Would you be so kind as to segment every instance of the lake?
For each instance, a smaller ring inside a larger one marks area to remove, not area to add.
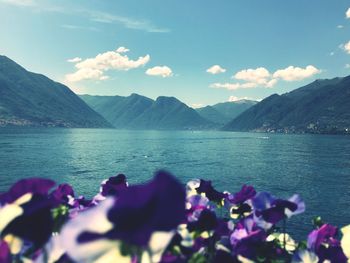
[[[167,169],[184,182],[194,178],[212,179],[214,184],[219,190],[238,191],[243,184],[251,184],[259,191],[268,191],[280,197],[288,197],[298,192],[306,202],[306,213],[291,220],[288,226],[294,230],[298,236],[311,230],[311,219],[318,214],[327,222],[342,226],[350,223],[350,137],[345,136],[242,133],[211,131],[196,132],[184,131],[134,131],[106,129],[65,129],[3,128],[0,132],[0,192],[4,191],[20,178],[34,177],[43,177],[52,179],[60,183],[65,182],[72,184],[78,194],[91,196],[96,193],[102,180],[118,173],[126,174],[130,183],[144,182],[150,179],[157,169]]]

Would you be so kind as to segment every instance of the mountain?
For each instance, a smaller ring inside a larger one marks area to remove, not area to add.
[[[164,97],[162,96],[157,98],[152,105],[137,118],[131,123],[131,127],[137,128],[154,129],[182,129],[180,130],[189,129],[201,129],[208,128],[210,125],[208,121],[204,119],[193,109],[188,106],[177,99],[173,97]]]
[[[204,129],[213,127],[213,123],[201,117],[195,110],[173,97],[158,97],[155,101],[149,98],[137,94],[133,94],[127,97],[117,96],[101,96],[81,95],[81,98],[95,110],[98,112],[117,128],[130,129],[158,129],[156,130],[167,129],[171,130]]]
[[[101,116],[93,110],[83,101],[67,87],[59,83],[53,81],[43,75],[34,73],[28,71],[5,56],[0,56],[0,126],[7,126],[11,125],[20,126],[81,127],[111,127],[111,125]]]
[[[151,99],[137,94],[133,94],[127,97],[117,96],[101,96],[81,95],[80,97],[91,107],[97,112],[98,112],[116,128],[130,128],[131,121],[138,117],[155,102]]]
[[[350,76],[343,78],[336,78],[328,80],[317,80],[305,86],[288,93],[281,95],[274,94],[263,100],[243,113],[226,125],[223,129],[233,131],[265,131],[269,132],[326,133],[348,133],[350,129]]]
[[[256,101],[246,100],[239,100],[239,101],[219,103],[214,105],[196,109],[196,110],[202,117],[207,119],[219,125],[223,125],[227,123],[234,118],[257,103]]]

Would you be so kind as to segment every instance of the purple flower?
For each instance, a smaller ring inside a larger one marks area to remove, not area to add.
[[[51,210],[53,206],[53,202],[45,196],[39,194],[35,194],[31,197],[30,201],[25,203],[20,206],[22,209],[22,214],[12,220],[3,230],[1,234],[3,236],[10,234],[20,238],[23,240],[32,242],[36,248],[39,248],[46,243],[51,235],[53,228],[53,220]]]
[[[256,195],[252,200],[252,204],[254,208],[254,210],[259,211],[261,211],[269,208],[272,206],[272,202],[276,200],[277,199],[270,194],[271,193],[264,192],[260,192],[256,194]]]
[[[293,195],[290,199],[286,200],[281,199],[277,199],[268,193],[264,192],[260,192],[252,199],[252,203],[254,210],[257,222],[259,222],[259,225],[265,229],[267,229],[278,222],[287,217],[291,217],[292,215],[296,215],[301,213],[305,211],[305,204],[298,195]]]
[[[230,241],[233,246],[235,246],[243,239],[248,237],[253,234],[257,231],[259,231],[261,230],[257,228],[255,223],[253,219],[250,217],[240,220],[237,224],[236,223],[235,229],[232,233],[230,237]]]
[[[68,204],[70,200],[70,199],[74,197],[74,191],[72,187],[68,184],[62,184],[58,186],[51,194],[52,199],[58,204]]]
[[[55,182],[51,180],[47,179],[35,178],[30,178],[28,179],[24,179],[20,180],[11,187],[8,192],[7,192],[0,194],[0,204],[12,203],[19,198],[24,195],[28,193],[37,194],[45,196],[47,196],[49,191],[55,184]]]
[[[81,213],[65,225],[62,230],[63,240],[72,240],[65,245],[69,255],[75,260],[82,261],[86,260],[90,257],[94,258],[98,257],[112,249],[118,249],[121,242],[143,248],[149,248],[152,252],[152,259],[156,254],[159,262],[162,251],[170,241],[177,227],[185,218],[185,192],[184,188],[174,177],[167,173],[162,171],[157,173],[154,179],[147,184],[132,186],[120,192],[118,198],[109,197],[98,205]],[[94,248],[89,250],[87,255],[87,248]],[[97,225],[96,222],[102,222]],[[119,253],[113,253],[114,256]]]
[[[184,263],[188,262],[186,260],[174,255],[170,253],[164,253],[162,256],[160,263]]]
[[[241,256],[245,258],[247,258],[251,260],[255,260],[258,256],[260,252],[260,251],[264,246],[264,242],[266,238],[266,234],[261,230],[257,230],[250,233],[246,236],[241,238],[237,243],[234,248],[235,253],[237,256]]]
[[[275,224],[280,221],[286,217],[286,212],[284,211],[288,210],[292,212],[296,211],[298,207],[297,204],[284,200],[278,199],[273,202],[271,207],[265,210],[261,211],[259,211],[256,213],[259,217],[260,214],[264,220],[269,223]]]
[[[226,197],[226,194],[225,194],[214,189],[214,188],[212,185],[211,181],[206,181],[201,179],[200,182],[200,184],[198,188],[196,188],[196,190],[199,194],[201,193],[205,193],[206,197],[211,201],[218,203],[221,203],[222,199]]]
[[[34,178],[32,179],[24,179],[19,181],[13,186],[12,186],[8,192],[4,193],[0,196],[0,201],[2,205],[0,208],[0,212],[10,208],[17,211],[1,230],[1,234],[4,238],[7,235],[13,235],[26,241],[32,242],[37,249],[47,242],[52,232],[53,226],[53,221],[51,212],[51,208],[54,206],[54,202],[48,197],[48,192],[55,184],[52,180]]]
[[[209,199],[201,195],[196,194],[191,196],[187,197],[187,201],[186,205],[187,211],[186,209],[187,216],[187,220],[190,222],[197,221],[202,211],[206,209],[213,210],[215,209],[211,203],[210,204]]]
[[[337,233],[337,228],[333,226],[328,224],[324,224],[318,229],[311,232],[308,237],[307,244],[308,248],[312,250],[317,252],[319,249],[322,243],[327,243],[332,240],[334,240]]]
[[[239,204],[243,203],[249,199],[253,198],[256,194],[256,193],[255,189],[251,186],[243,185],[240,191],[234,194],[230,194],[228,197],[229,202],[233,203],[234,204]]]
[[[120,191],[124,190],[128,186],[126,178],[127,177],[123,174],[119,174],[116,176],[110,177],[109,179],[101,184],[101,194],[106,197],[111,195],[114,196],[118,196],[120,192]]]
[[[105,200],[107,196],[111,196],[118,197],[121,191],[125,190],[128,186],[127,179],[126,181],[126,176],[123,174],[118,174],[118,175],[109,178],[109,179],[105,180],[101,183],[100,192],[94,197],[92,201],[92,205],[96,205],[101,201]]]
[[[0,239],[0,262],[3,263],[10,263],[12,262],[10,250],[8,244]]]
[[[221,250],[217,250],[213,260],[213,263],[239,263],[238,259],[233,256],[229,252]]]
[[[217,226],[217,218],[215,212],[206,209],[202,211],[197,221],[193,222],[189,222],[187,227],[190,232],[195,231],[201,232],[214,230]]]
[[[152,233],[156,231],[170,231],[175,229],[185,218],[185,192],[183,186],[172,176],[165,171],[158,172],[153,180],[147,184],[129,187],[126,191],[122,191],[113,208],[109,211],[108,218],[116,227],[107,236],[114,239],[120,239],[128,242],[132,244],[142,246],[147,244]]]
[[[336,237],[338,230],[337,228],[333,226],[328,224],[324,224],[318,229],[311,232],[308,237],[307,243],[307,247],[311,250],[315,251],[321,262],[325,260],[329,260],[332,262],[347,262],[347,258],[346,258],[340,245],[340,241],[337,240]]]

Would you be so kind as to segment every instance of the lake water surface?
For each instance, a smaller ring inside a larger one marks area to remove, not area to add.
[[[119,172],[126,174],[130,183],[143,182],[150,179],[155,171],[162,168],[170,171],[184,182],[193,178],[201,178],[212,181],[219,190],[238,191],[243,184],[251,184],[259,191],[269,191],[278,196],[287,197],[298,192],[306,202],[307,211],[304,215],[295,217],[288,225],[299,235],[311,229],[310,220],[317,215],[321,215],[325,221],[342,226],[350,223],[350,137],[342,136],[312,135],[297,135],[223,132],[211,131],[200,132],[178,131],[128,131],[108,129],[0,129],[0,192],[7,190],[9,186],[19,179],[34,176],[50,178],[58,182],[71,183],[79,194],[91,196],[98,192],[100,181]]]

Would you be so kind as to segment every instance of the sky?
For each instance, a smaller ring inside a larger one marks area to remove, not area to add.
[[[185,0],[129,0],[125,1],[87,0],[0,0],[0,53],[9,57],[30,71],[41,73],[66,85],[79,94],[128,96],[132,93],[137,93],[154,99],[159,96],[174,96],[191,106],[198,107],[231,100],[248,99],[260,100],[274,93],[281,94],[310,83],[316,79],[350,76],[350,0],[345,0]]]

